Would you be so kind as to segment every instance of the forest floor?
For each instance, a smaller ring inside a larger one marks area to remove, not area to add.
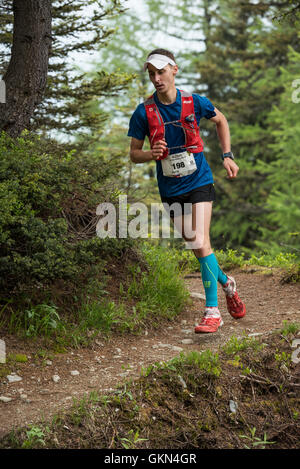
[[[72,406],[74,398],[78,399],[94,390],[104,394],[111,392],[119,384],[130,378],[137,378],[141,376],[141,370],[157,362],[165,362],[179,355],[180,351],[202,351],[208,349],[215,351],[233,336],[240,337],[244,334],[254,337],[264,335],[282,327],[283,321],[299,323],[300,313],[300,284],[281,284],[280,273],[275,270],[266,275],[261,268],[234,269],[230,274],[236,278],[239,296],[246,302],[247,313],[245,317],[239,320],[233,319],[227,312],[224,293],[219,289],[219,302],[224,324],[215,334],[194,334],[194,327],[201,319],[205,301],[192,296],[192,304],[187,307],[173,320],[164,323],[158,331],[149,326],[142,335],[114,335],[108,339],[97,338],[89,347],[70,350],[63,353],[53,353],[49,351],[48,357],[40,353],[41,347],[39,343],[10,336],[5,337],[7,354],[25,354],[28,358],[28,362],[0,365],[0,396],[5,398],[0,403],[0,438],[15,428],[51,419],[58,411]],[[185,277],[186,286],[190,292],[204,293],[200,275],[195,273]],[[21,380],[9,383],[5,374],[19,376]],[[56,383],[53,379],[54,375],[60,376]]]

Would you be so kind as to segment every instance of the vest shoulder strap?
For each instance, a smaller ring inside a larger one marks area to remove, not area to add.
[[[181,96],[187,98],[187,97],[191,97],[192,95],[192,93],[181,90],[180,89],[181,95]]]
[[[144,105],[151,105],[155,104],[154,97],[153,95],[147,98],[146,99],[144,102]]]

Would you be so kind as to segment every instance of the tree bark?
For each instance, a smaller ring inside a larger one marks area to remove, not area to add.
[[[13,36],[13,42],[10,61],[6,72],[3,79],[6,89],[6,103],[0,103],[0,129],[5,131],[15,138],[26,128],[30,127],[30,119],[33,114],[36,107],[42,100],[47,81],[49,55],[51,44],[51,0],[13,0],[14,25]]]

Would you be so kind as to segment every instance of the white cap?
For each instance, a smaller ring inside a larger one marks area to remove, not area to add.
[[[168,64],[175,66],[176,64],[172,59],[164,55],[158,54],[153,54],[148,57],[146,62],[144,64],[144,72],[147,68],[148,63],[150,63],[155,67],[158,69],[162,69],[163,68]]]

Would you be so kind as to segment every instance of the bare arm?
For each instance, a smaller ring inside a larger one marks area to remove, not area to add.
[[[216,112],[216,116],[211,118],[210,121],[214,122],[216,125],[216,129],[223,153],[229,152],[231,151],[230,134],[229,126],[226,117],[216,108],[213,110]]]
[[[225,116],[215,107],[216,116],[213,117],[209,120],[216,124],[216,129],[217,133],[223,153],[231,152],[231,145],[230,132],[228,122]],[[227,172],[228,177],[231,179],[236,177],[239,170],[239,168],[236,163],[232,159],[228,158],[224,158],[223,166]]]
[[[139,140],[132,137],[130,148],[130,157],[131,161],[137,164],[146,162],[156,160],[161,157],[166,147],[166,142],[163,140],[156,142],[151,150],[147,151],[142,150],[144,142],[144,140]]]

